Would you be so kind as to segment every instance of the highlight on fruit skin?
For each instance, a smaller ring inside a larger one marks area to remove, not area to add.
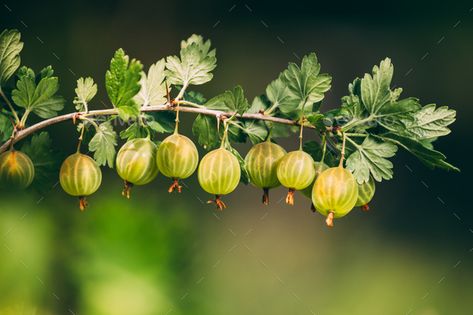
[[[369,203],[372,199],[375,193],[375,183],[374,179],[370,176],[368,181],[361,184],[358,184],[358,199],[355,206],[360,207],[364,211],[369,211],[370,207],[369,208]]]
[[[312,201],[317,211],[327,217],[326,222],[327,226],[333,227],[333,219],[342,217],[348,214],[354,207],[358,199],[358,184],[350,171],[340,166],[327,169],[320,174],[314,184],[312,192]]]
[[[246,167],[250,178],[250,183],[259,188],[263,188],[263,196],[262,200],[263,204],[268,205],[269,203],[269,189],[280,186],[280,182],[277,176],[277,168],[280,161],[287,153],[285,149],[278,145],[269,141],[267,141],[257,144],[250,149],[245,158]]]
[[[316,174],[313,158],[307,153],[301,150],[298,150],[287,153],[281,160],[277,168],[277,177],[281,184],[289,189],[286,199],[286,203],[292,205],[294,204],[294,195],[295,191],[304,189],[312,183]]]
[[[202,159],[198,168],[198,180],[201,187],[208,193],[215,195],[215,200],[209,200],[208,203],[215,203],[218,210],[223,210],[226,206],[221,199],[221,196],[228,194],[234,191],[238,185],[240,180],[241,174],[240,166],[237,158],[229,151],[224,148],[218,148],[207,153]]]
[[[12,150],[0,154],[0,187],[5,188],[21,189],[25,189],[30,186],[34,179],[35,171],[33,163],[29,157],[24,153],[20,151]]]
[[[300,191],[304,196],[310,199],[312,198],[312,191],[315,181],[322,172],[329,168],[325,163],[321,162],[314,162],[314,166],[316,171],[316,174],[313,181],[309,186],[304,189]],[[314,213],[315,211],[315,207],[311,200],[311,209]]]
[[[116,158],[116,167],[118,175],[125,181],[124,188],[122,192],[122,195],[129,199],[131,192],[132,185],[144,185],[149,183],[157,177],[158,173],[158,168],[156,164],[156,156],[157,146],[148,138],[138,138],[127,141],[120,149]]]
[[[84,154],[78,152],[71,155],[65,159],[60,168],[59,181],[61,186],[66,193],[72,196],[79,197],[79,202],[80,210],[83,211],[87,206],[86,196],[90,195],[97,191],[101,184],[102,178],[102,173],[96,162],[90,157]]]
[[[179,180],[190,177],[196,171],[199,161],[199,155],[196,147],[192,140],[185,136],[175,133],[172,135],[165,138],[159,146],[156,160],[159,171],[167,177],[173,178],[173,182],[168,190],[171,194],[176,188],[180,194],[182,188],[179,184]]]

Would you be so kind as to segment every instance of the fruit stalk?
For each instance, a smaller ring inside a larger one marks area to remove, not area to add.
[[[169,188],[168,191],[170,193],[172,193],[176,188],[179,193],[183,192],[182,191],[182,187],[179,183],[179,181],[176,177],[175,179],[174,177],[173,182]]]
[[[327,226],[332,228],[334,226],[333,222],[334,218],[334,214],[333,212],[329,212],[325,221]]]
[[[81,212],[85,211],[85,210],[88,206],[88,201],[87,203],[86,197],[79,197],[79,207]]]
[[[126,197],[128,199],[132,198],[131,197],[131,189],[132,191],[133,184],[125,180],[124,183],[124,187],[122,191],[122,196]]]
[[[263,192],[262,203],[265,205],[269,205],[269,188],[263,188]]]
[[[218,210],[222,211],[226,208],[226,204],[221,200],[220,195],[215,195],[215,199],[208,200],[207,202],[208,204],[215,203]]]

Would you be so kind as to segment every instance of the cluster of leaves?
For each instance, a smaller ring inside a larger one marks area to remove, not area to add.
[[[439,137],[450,133],[448,126],[455,121],[456,112],[445,106],[438,107],[434,103],[422,106],[418,99],[412,97],[406,98],[401,98],[402,88],[390,89],[394,68],[390,59],[386,58],[378,66],[374,66],[372,74],[367,74],[361,79],[356,79],[349,86],[349,95],[342,98],[342,105],[337,114],[349,119],[347,123],[342,126],[342,131],[359,133],[357,139],[353,140],[348,136],[350,152],[347,162],[347,167],[352,171],[358,182],[362,183],[368,180],[370,175],[377,181],[392,179],[393,173],[393,164],[387,159],[394,156],[399,146],[414,155],[430,168],[438,167],[448,170],[459,170],[447,162],[445,155],[434,149],[433,142]]]
[[[58,95],[59,85],[59,79],[54,74],[54,69],[49,65],[36,74],[33,69],[24,66],[20,67],[21,62],[20,53],[24,47],[21,41],[21,34],[16,30],[4,30],[0,35],[0,142],[4,144],[13,134],[14,130],[20,130],[26,126],[31,113],[40,118],[45,119],[57,116],[58,112],[62,110],[65,102],[64,98]],[[30,141],[24,141],[20,149],[31,157],[35,167],[35,177],[34,186],[40,190],[52,186],[43,184],[52,180],[50,174],[57,170],[57,165],[50,138],[47,132],[42,132],[33,136]]]
[[[267,87],[264,93],[249,102],[241,86],[237,86],[207,100],[202,94],[188,89],[192,85],[200,85],[209,82],[213,77],[212,71],[216,68],[216,52],[209,41],[198,35],[194,35],[181,42],[179,56],[169,56],[156,62],[145,72],[140,61],[131,58],[121,49],[115,52],[105,76],[105,88],[111,104],[118,114],[100,118],[87,114],[99,88],[91,77],[77,79],[76,96],[73,101],[77,111],[82,113],[79,129],[92,130],[92,136],[87,147],[99,164],[113,167],[118,138],[125,140],[149,136],[156,140],[159,134],[174,132],[175,111],[168,111],[169,107],[178,104],[221,113],[226,117],[213,116],[202,113],[196,116],[192,129],[196,139],[203,148],[209,150],[221,144],[224,130],[228,130],[225,142],[226,147],[238,157],[242,168],[242,181],[247,182],[244,160],[231,144],[249,141],[254,144],[265,140],[286,137],[297,131],[299,127],[257,119],[262,116],[288,119],[309,127],[326,140],[327,146],[332,152],[313,140],[303,146],[317,161],[323,159],[328,165],[335,165],[340,155],[342,138],[346,139],[346,167],[351,170],[359,183],[366,182],[371,175],[377,181],[392,179],[393,165],[389,158],[393,157],[399,147],[407,150],[428,166],[454,170],[458,170],[446,161],[446,157],[432,146],[436,139],[449,133],[448,126],[455,121],[455,111],[446,107],[439,107],[434,104],[422,106],[417,98],[401,98],[402,88],[391,89],[393,66],[388,58],[373,68],[372,72],[354,80],[348,87],[349,94],[341,99],[341,107],[321,113],[321,104],[327,91],[331,88],[331,76],[321,72],[321,66],[315,53],[311,53],[303,57],[300,64],[291,63]],[[4,142],[12,135],[13,127],[25,127],[29,113],[33,113],[42,118],[54,117],[64,107],[64,99],[58,95],[58,79],[49,65],[37,74],[27,67],[20,68],[20,55],[23,45],[17,30],[6,30],[0,36],[0,90],[3,104],[8,105],[11,98],[13,105],[9,108],[5,106],[0,107],[0,141]],[[49,137],[42,133],[23,146],[25,150],[34,155],[32,148],[39,152],[49,151],[36,149],[39,144],[50,145]],[[7,83],[16,72],[15,87],[9,90]],[[127,128],[116,128],[118,121],[127,123]],[[257,114],[245,118],[244,114]],[[21,120],[15,113],[21,113]]]

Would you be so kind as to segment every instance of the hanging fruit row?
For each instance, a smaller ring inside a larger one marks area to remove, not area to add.
[[[286,202],[293,206],[295,191],[300,191],[312,201],[312,208],[325,216],[327,225],[332,226],[333,220],[344,216],[358,205],[366,211],[375,191],[375,183],[393,178],[393,165],[390,160],[399,148],[407,150],[429,167],[459,171],[432,145],[437,139],[450,133],[449,125],[455,121],[456,112],[448,107],[431,104],[422,106],[416,97],[401,98],[402,88],[391,89],[394,66],[387,57],[368,74],[349,83],[347,96],[342,97],[340,107],[323,112],[321,107],[325,94],[331,87],[331,76],[320,72],[321,67],[314,52],[305,56],[300,64],[292,63],[250,103],[239,85],[208,100],[201,94],[188,88],[210,82],[216,65],[216,54],[209,41],[195,34],[181,43],[180,56],[169,56],[158,61],[145,72],[139,60],[129,58],[122,49],[116,50],[105,77],[105,86],[112,108],[90,110],[90,105],[99,88],[92,78],[80,78],[77,82],[74,113],[58,116],[66,101],[58,95],[59,81],[50,65],[37,74],[27,66],[20,67],[20,53],[23,47],[18,30],[6,30],[0,34],[0,153],[0,185],[4,188],[46,187],[47,174],[54,174],[56,157],[51,140],[46,132],[37,133],[41,129],[72,118],[77,127],[79,138],[76,152],[63,160],[59,173],[59,182],[66,193],[80,198],[80,209],[86,209],[86,197],[97,191],[103,181],[100,166],[116,167],[117,174],[125,181],[123,195],[129,199],[132,186],[149,184],[160,173],[171,179],[170,192],[182,190],[180,180],[190,177],[196,170],[200,186],[215,197],[212,201],[220,210],[226,207],[221,197],[230,193],[242,182],[263,189],[263,204],[269,204],[269,190],[280,185],[288,188]],[[191,129],[196,140],[207,152],[200,161],[198,149],[191,139],[179,133],[180,112],[197,114]],[[276,143],[278,138],[288,137],[299,133],[299,149],[288,153]],[[232,145],[249,141],[254,144],[244,159]],[[44,120],[30,126],[28,119],[33,114]],[[317,140],[304,141],[304,130]],[[117,153],[118,136],[126,142]],[[162,133],[171,133],[161,143]],[[84,141],[88,143],[88,152],[82,149]],[[125,128],[116,127],[118,122],[125,123]],[[18,142],[22,144],[19,150],[14,149]],[[32,134],[31,141],[23,139]]]

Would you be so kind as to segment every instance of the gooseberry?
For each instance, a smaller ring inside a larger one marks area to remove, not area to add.
[[[277,176],[281,184],[289,189],[286,199],[286,203],[293,205],[294,203],[294,194],[295,190],[301,190],[309,186],[313,181],[316,173],[312,157],[307,153],[301,150],[293,151],[285,155],[281,160],[277,168]]]
[[[314,184],[312,192],[312,201],[317,211],[327,217],[326,222],[327,226],[332,227],[333,225],[333,219],[342,217],[349,213],[355,205],[358,197],[358,186],[355,179],[350,171],[340,166],[327,169],[320,174]]]
[[[367,211],[371,208],[369,208],[369,203],[372,199],[375,193],[375,184],[374,179],[370,176],[369,180],[368,181],[361,184],[358,184],[358,199],[355,206],[357,206],[361,207],[363,211]]]
[[[137,138],[128,141],[121,147],[117,155],[116,162],[116,167],[118,175],[125,181],[124,187],[122,195],[130,199],[132,185],[144,185],[149,183],[157,177],[158,173],[158,168],[156,164],[156,145],[148,138]]]
[[[250,182],[255,186],[263,189],[263,196],[262,200],[263,204],[268,205],[269,203],[269,189],[274,188],[280,185],[277,175],[277,167],[280,161],[285,156],[286,152],[282,147],[268,140],[264,142],[257,144],[250,149],[245,158],[246,167],[250,178]]]
[[[233,153],[222,147],[221,148],[210,151],[202,158],[198,168],[198,180],[201,187],[208,193],[215,195],[215,200],[210,200],[208,203],[214,202],[219,210],[223,210],[226,206],[220,198],[223,195],[229,194],[236,189],[240,180],[241,172],[238,160]]]
[[[327,169],[329,168],[325,163],[321,162],[314,162],[314,166],[316,171],[316,174],[313,181],[309,186],[304,189],[301,190],[301,193],[305,196],[310,199],[312,198],[312,191],[315,181],[320,174],[321,173]],[[314,206],[312,202],[311,204],[311,209],[314,213],[316,211]]]
[[[2,188],[24,189],[28,187],[32,182],[35,175],[35,171],[33,163],[29,157],[24,153],[19,151],[13,150],[5,152],[0,155],[0,184]]]
[[[157,165],[161,173],[168,177],[172,178],[173,182],[167,192],[173,192],[176,188],[180,193],[183,187],[179,185],[179,179],[184,179],[190,177],[195,171],[198,165],[199,159],[199,155],[196,147],[192,140],[185,136],[175,133],[172,135],[165,138],[159,146],[157,154]]]
[[[60,184],[64,191],[70,195],[73,196],[79,197],[79,202],[80,210],[83,211],[87,206],[86,196],[93,194],[100,187],[102,179],[102,174],[100,169],[96,162],[90,157],[84,154],[78,152],[71,155],[65,159],[61,166],[59,177]]]

